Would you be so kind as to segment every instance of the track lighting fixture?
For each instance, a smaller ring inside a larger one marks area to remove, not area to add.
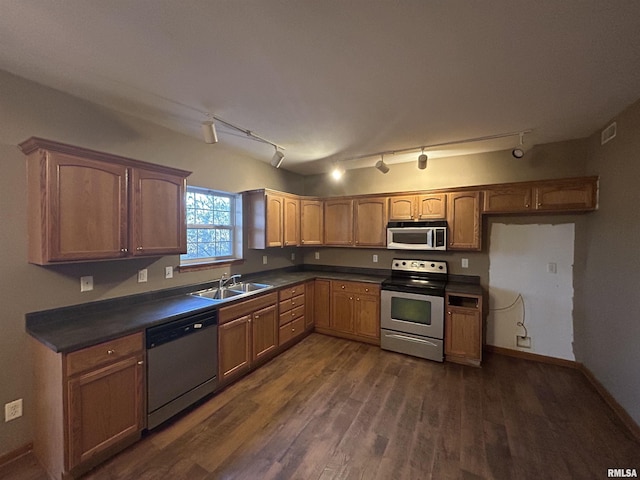
[[[390,169],[389,169],[388,165],[385,164],[384,161],[383,155],[381,155],[381,159],[380,160],[376,162],[375,167],[377,169],[382,173],[384,174],[388,173]]]
[[[275,150],[275,152],[271,160],[271,165],[276,168],[280,168],[284,158],[284,154],[283,152],[279,150],[277,146],[274,146]]]
[[[426,169],[428,157],[427,156],[424,152],[424,147],[422,147],[421,151],[421,155],[419,155],[418,160],[418,168],[422,170]]]
[[[519,143],[517,147],[512,150],[512,156],[515,158],[519,159],[523,157],[526,152],[523,143],[524,133],[526,132],[521,132],[519,135]]]
[[[213,121],[206,121],[201,124],[205,143],[210,144],[214,144],[218,142],[217,131],[216,133],[215,125]]]

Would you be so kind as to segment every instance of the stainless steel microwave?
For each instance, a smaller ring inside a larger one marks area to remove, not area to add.
[[[387,226],[387,248],[399,250],[447,250],[447,221],[414,221],[412,222],[389,222]]]

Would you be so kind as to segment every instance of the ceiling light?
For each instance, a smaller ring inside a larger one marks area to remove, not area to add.
[[[206,121],[202,123],[202,130],[205,142],[205,143],[210,144],[214,144],[218,142],[218,139],[215,127],[213,121]]]
[[[340,180],[344,174],[344,170],[336,164],[332,170],[331,175],[334,180]]]
[[[523,143],[524,132],[519,133],[519,145],[515,148],[512,151],[512,156],[515,158],[519,159],[523,157],[526,152]]]
[[[273,148],[275,148],[275,152],[271,160],[271,165],[276,168],[280,168],[284,158],[284,153],[281,151],[276,147]]]
[[[422,170],[422,169],[426,169],[428,157],[427,156],[424,152],[424,146],[421,150],[421,155],[419,155],[418,160],[418,168]]]
[[[381,173],[385,174],[389,172],[389,167],[384,162],[383,157],[381,154],[381,158],[377,163],[376,161],[375,168],[378,169]]]

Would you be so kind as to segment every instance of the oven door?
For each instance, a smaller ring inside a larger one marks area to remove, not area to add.
[[[406,333],[439,339],[443,339],[444,333],[444,297],[387,290],[381,290],[381,328]]]

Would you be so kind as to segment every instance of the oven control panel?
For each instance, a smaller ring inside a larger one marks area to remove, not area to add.
[[[392,262],[392,270],[401,271],[423,273],[436,273],[447,274],[447,261],[422,260],[402,259],[394,259]]]

